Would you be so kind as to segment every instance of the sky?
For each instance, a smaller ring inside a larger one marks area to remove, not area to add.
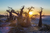
[[[22,6],[25,5],[25,7],[31,7],[32,6],[35,7],[34,13],[36,13],[37,12],[38,13],[37,11],[40,11],[40,7],[42,7],[43,8],[43,14],[45,14],[45,15],[50,15],[50,0],[0,0],[0,14],[5,14],[7,9],[8,9],[8,6],[11,7],[15,10],[21,9]],[[36,12],[35,11],[36,11]]]

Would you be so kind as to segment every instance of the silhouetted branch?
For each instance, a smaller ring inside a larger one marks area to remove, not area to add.
[[[8,11],[7,9],[6,11],[10,13],[9,9]]]
[[[18,12],[17,14],[14,10],[13,13],[14,13],[18,15],[20,14]]]
[[[20,12],[20,16],[22,16],[23,11],[24,7],[25,6],[23,6]]]

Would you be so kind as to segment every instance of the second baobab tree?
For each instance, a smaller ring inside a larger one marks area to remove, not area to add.
[[[42,27],[42,14],[43,8],[41,6],[41,11],[39,12],[40,16],[39,22],[38,26],[41,27]]]

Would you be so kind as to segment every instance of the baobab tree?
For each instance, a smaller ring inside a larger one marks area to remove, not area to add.
[[[17,25],[19,26],[23,21],[22,12],[23,14],[24,5],[21,9],[20,14],[18,11],[18,13],[14,11],[11,11],[14,13],[18,15],[17,20]]]
[[[43,8],[41,6],[41,11],[39,12],[40,16],[39,22],[38,26],[41,27],[42,27],[42,12]]]
[[[32,7],[27,9],[30,11],[28,11],[26,21],[26,26],[31,26],[31,24],[29,16],[29,12],[30,12],[32,8],[34,9],[34,7]]]

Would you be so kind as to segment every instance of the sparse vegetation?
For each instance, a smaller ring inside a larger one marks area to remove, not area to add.
[[[16,26],[18,27],[11,28],[9,32],[7,33],[26,33],[22,27],[20,26]]]
[[[6,22],[9,22],[9,18],[7,18]]]
[[[46,27],[41,28],[40,31],[50,31],[50,26],[46,24],[43,25]]]
[[[3,22],[1,19],[0,22]]]

